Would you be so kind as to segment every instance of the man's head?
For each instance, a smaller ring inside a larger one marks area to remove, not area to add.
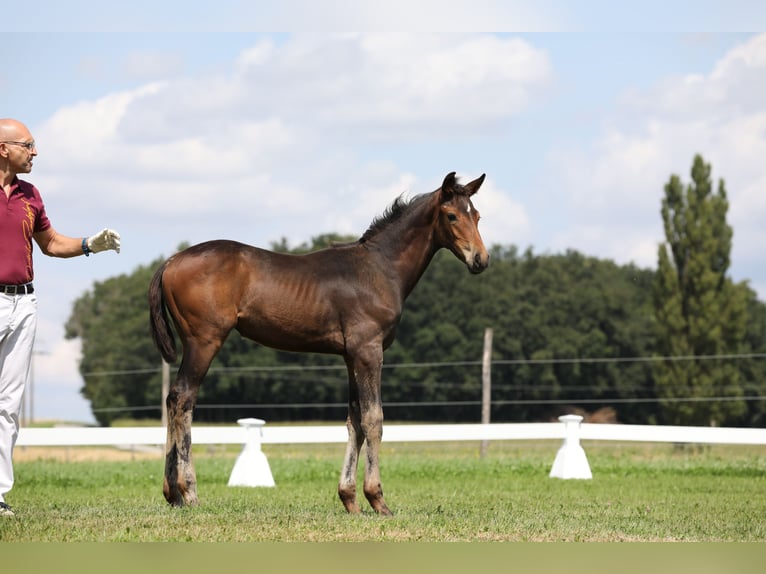
[[[33,138],[28,128],[22,123],[13,119],[0,119],[0,168],[7,173],[9,172],[15,175],[19,173],[27,173],[31,172],[34,158],[37,154]]]

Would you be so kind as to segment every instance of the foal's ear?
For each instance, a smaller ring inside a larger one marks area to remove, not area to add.
[[[454,194],[457,183],[456,176],[456,172],[453,171],[446,175],[441,188],[442,196],[445,200]]]
[[[478,191],[482,184],[485,178],[486,174],[482,174],[479,178],[469,183],[464,185],[464,187],[468,195],[468,196],[472,196]]]

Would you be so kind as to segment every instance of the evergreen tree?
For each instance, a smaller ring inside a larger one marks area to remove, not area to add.
[[[654,286],[654,301],[657,335],[657,353],[671,359],[657,362],[654,371],[657,396],[661,398],[664,412],[668,423],[706,425],[732,423],[745,413],[740,369],[733,359],[726,359],[719,356],[742,352],[746,328],[746,309],[749,290],[745,284],[734,284],[726,275],[729,266],[733,232],[726,220],[728,202],[724,181],[720,180],[714,194],[710,166],[698,154],[694,159],[691,175],[692,181],[685,189],[679,177],[673,174],[666,186],[661,210],[666,240],[659,248],[657,273]]]

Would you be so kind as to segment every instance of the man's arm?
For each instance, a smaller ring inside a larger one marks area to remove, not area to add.
[[[120,236],[115,230],[105,229],[88,238],[73,238],[60,234],[51,227],[44,231],[38,232],[32,235],[44,254],[54,257],[66,258],[89,254],[111,249],[119,253],[120,249]]]
[[[44,254],[52,257],[69,258],[85,254],[82,248],[82,238],[74,238],[62,235],[56,231],[52,226],[44,231],[38,232],[33,235],[35,240]]]

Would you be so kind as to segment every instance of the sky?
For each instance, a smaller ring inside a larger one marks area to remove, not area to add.
[[[724,179],[730,203],[728,220],[734,231],[731,278],[747,282],[766,301],[766,268],[761,248],[766,239],[766,57],[765,8],[755,2],[609,2],[504,2],[490,0],[369,3],[344,1],[263,3],[220,0],[211,11],[207,3],[133,1],[119,4],[81,0],[37,2],[28,6],[0,0],[4,21],[4,60],[0,83],[0,117],[13,117],[29,125],[39,152],[29,179],[41,190],[52,225],[65,235],[88,236],[107,226],[122,234],[122,250],[62,261],[35,253],[35,284],[39,302],[39,321],[31,396],[34,418],[94,422],[89,403],[80,396],[79,341],[64,339],[64,326],[75,300],[100,282],[172,254],[180,243],[225,238],[265,247],[284,238],[294,247],[326,232],[359,236],[396,196],[432,192],[452,170],[467,182],[486,172],[487,179],[473,202],[482,215],[480,228],[486,244],[514,245],[543,255],[575,250],[593,256],[655,269],[659,244],[664,240],[660,212],[664,184],[676,173],[686,184],[695,153],[712,165],[714,180]]]

